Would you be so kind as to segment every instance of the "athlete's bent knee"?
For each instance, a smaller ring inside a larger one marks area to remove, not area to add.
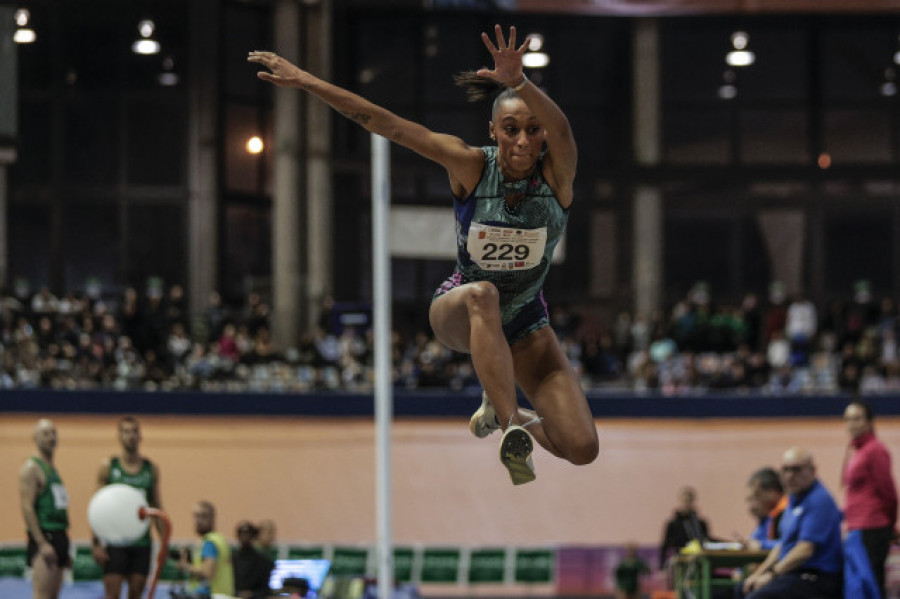
[[[571,444],[566,453],[565,458],[574,465],[586,465],[592,463],[597,457],[599,453],[599,443],[596,437],[592,438],[586,438],[577,440]]]
[[[494,310],[499,310],[499,291],[495,285],[486,281],[481,281],[471,284],[468,290],[466,301],[468,307],[470,311],[475,311],[482,312]]]

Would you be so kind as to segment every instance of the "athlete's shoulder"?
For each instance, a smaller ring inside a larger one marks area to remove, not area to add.
[[[24,473],[42,472],[43,470],[41,466],[40,459],[34,456],[29,456],[31,457],[26,458],[20,470],[21,473],[26,474]]]
[[[38,491],[45,483],[47,476],[45,473],[45,468],[40,459],[35,456],[31,456],[24,461],[19,473],[19,479],[21,484],[28,485],[35,485]]]

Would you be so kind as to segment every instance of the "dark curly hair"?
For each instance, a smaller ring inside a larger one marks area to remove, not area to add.
[[[496,114],[501,101],[518,97],[517,92],[510,87],[493,79],[477,75],[475,71],[464,71],[453,76],[455,85],[464,88],[469,102],[476,102],[484,100],[493,100],[492,120]]]

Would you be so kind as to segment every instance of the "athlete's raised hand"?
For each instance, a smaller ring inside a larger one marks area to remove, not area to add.
[[[529,40],[528,38],[516,49],[516,28],[511,26],[509,32],[509,41],[505,40],[501,26],[495,24],[496,46],[491,40],[487,33],[482,33],[481,36],[484,43],[494,60],[494,70],[483,68],[477,71],[477,75],[493,79],[512,87],[522,82],[524,76],[522,71],[523,63],[522,58],[528,46]]]

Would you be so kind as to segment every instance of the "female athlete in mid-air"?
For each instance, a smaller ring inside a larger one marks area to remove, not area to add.
[[[484,391],[482,404],[469,421],[471,432],[481,438],[501,429],[500,458],[515,485],[535,480],[531,456],[534,439],[548,451],[575,464],[588,464],[596,458],[599,444],[594,421],[578,379],[550,326],[541,288],[555,248],[563,232],[572,202],[578,150],[567,118],[555,102],[524,76],[522,58],[529,40],[516,48],[516,28],[510,27],[508,43],[499,24],[495,27],[496,46],[484,32],[481,38],[493,58],[494,68],[459,74],[456,83],[467,88],[471,99],[495,96],[488,133],[497,146],[474,147],[455,136],[434,132],[419,124],[406,120],[354,93],[324,81],[271,52],[251,52],[247,60],[267,67],[257,77],[277,85],[304,89],[365,128],[442,165],[448,173],[456,215],[458,255],[455,272],[435,291],[428,316],[436,338],[454,351],[470,353]],[[519,385],[535,410],[519,408],[515,384]]]

